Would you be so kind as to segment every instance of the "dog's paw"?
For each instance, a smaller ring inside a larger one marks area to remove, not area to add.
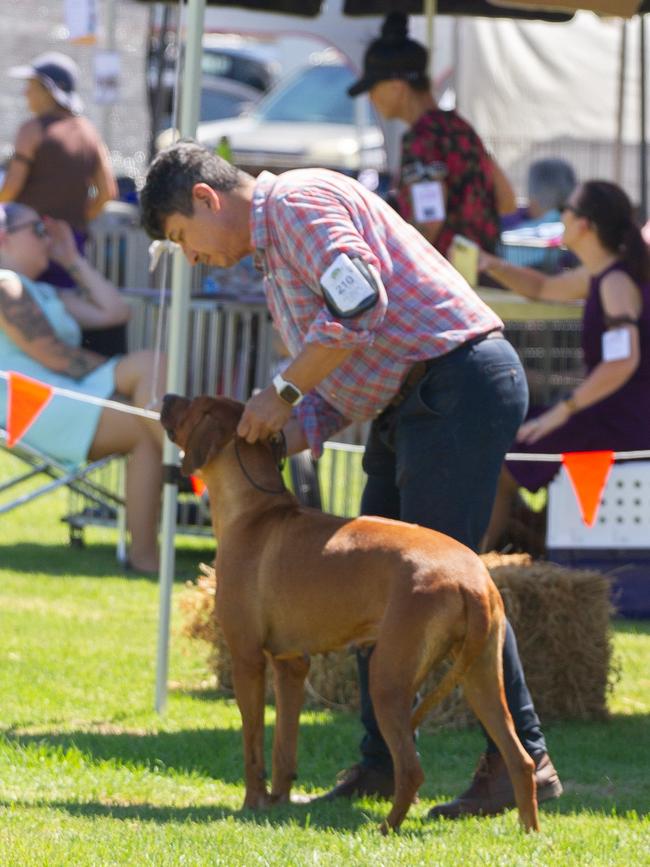
[[[277,805],[291,802],[290,801],[290,796],[288,792],[284,793],[271,793],[269,797],[269,805]]]
[[[257,810],[262,810],[267,808],[271,803],[271,798],[267,792],[261,792],[259,793],[247,794],[244,801],[242,809]]]

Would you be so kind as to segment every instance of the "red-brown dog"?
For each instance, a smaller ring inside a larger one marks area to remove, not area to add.
[[[534,765],[517,738],[504,697],[501,660],[505,621],[501,597],[479,557],[454,539],[420,526],[374,517],[347,520],[304,507],[284,488],[268,444],[249,445],[235,434],[244,405],[226,398],[199,397],[192,400],[168,394],[164,400],[161,421],[171,439],[184,451],[182,470],[202,477],[209,490],[214,532],[218,541],[216,613],[232,655],[235,694],[242,717],[246,784],[244,807],[259,808],[273,802],[288,801],[296,770],[298,726],[310,656],[351,646],[377,644],[370,664],[370,690],[377,720],[394,762],[395,794],[392,808],[381,830],[396,829],[403,820],[424,778],[412,734],[430,707],[462,680],[467,700],[502,753],[513,784],[521,822],[527,830],[538,830]],[[263,747],[264,719],[264,676],[267,657],[274,668],[277,718],[273,748],[271,793],[266,789]],[[425,696],[413,712],[413,697],[430,669],[451,653],[455,662],[437,690]]]

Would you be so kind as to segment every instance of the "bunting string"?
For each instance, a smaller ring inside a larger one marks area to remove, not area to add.
[[[11,447],[19,441],[54,395],[100,406],[154,420],[160,420],[160,412],[112,400],[95,397],[78,391],[49,385],[16,372],[0,370],[0,378],[8,380],[7,409],[7,444]],[[564,466],[577,499],[583,521],[588,527],[594,525],[612,465],[615,461],[620,461],[650,458],[650,449],[619,452],[607,451],[552,453],[506,453],[505,460],[560,463]],[[195,492],[200,494],[201,490],[195,487]]]
[[[128,404],[87,395],[77,391],[50,386],[52,393],[58,395],[77,400],[156,420],[160,419],[160,412],[145,409]],[[563,462],[563,453],[507,453],[505,459],[511,461]],[[650,458],[650,449],[613,452],[614,461],[629,460],[634,460]],[[9,380],[9,371],[0,370],[0,379]]]
[[[95,397],[78,391],[62,388],[55,386],[47,386],[50,390],[52,394],[87,403],[92,404],[143,417],[155,420],[160,420],[160,413],[156,411],[146,409],[117,401]],[[10,380],[10,371],[4,371],[0,370],[0,379]]]

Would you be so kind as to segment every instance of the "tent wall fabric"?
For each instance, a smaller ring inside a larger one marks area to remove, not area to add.
[[[621,128],[624,153],[621,181],[635,200],[639,198],[638,145],[640,134],[639,107],[640,96],[639,31],[638,21],[625,24],[620,20],[599,18],[590,13],[578,13],[571,22],[553,25],[541,22],[459,20],[459,50],[456,80],[458,106],[495,150],[509,172],[520,177],[531,158],[531,145],[546,155],[563,156],[574,162],[579,177],[598,174],[613,178],[619,99],[618,85],[622,25],[627,27],[627,60],[624,78],[624,111]]]
[[[617,87],[621,22],[613,19],[602,20],[588,13],[580,13],[570,22],[559,25],[532,22],[463,20],[460,24],[459,74],[457,80],[457,95],[460,108],[485,135],[515,136],[525,129],[528,136],[545,140],[566,136],[585,139],[612,139],[616,132]],[[624,137],[631,141],[638,141],[638,30],[630,27],[626,79],[626,95],[628,110],[624,120]]]

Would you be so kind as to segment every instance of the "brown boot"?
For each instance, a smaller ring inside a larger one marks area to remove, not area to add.
[[[428,812],[428,818],[440,818],[455,819],[470,815],[489,816],[497,815],[516,806],[513,789],[504,760],[499,753],[484,753],[481,758],[469,788],[453,801],[437,805]],[[547,753],[542,753],[533,757],[536,764],[537,799],[539,803],[562,795],[563,788],[557,773]]]
[[[341,773],[337,780],[337,784],[328,792],[312,799],[312,801],[327,801],[339,798],[354,798],[368,796],[390,799],[394,793],[394,781],[392,771],[384,771],[360,764],[356,764]]]

